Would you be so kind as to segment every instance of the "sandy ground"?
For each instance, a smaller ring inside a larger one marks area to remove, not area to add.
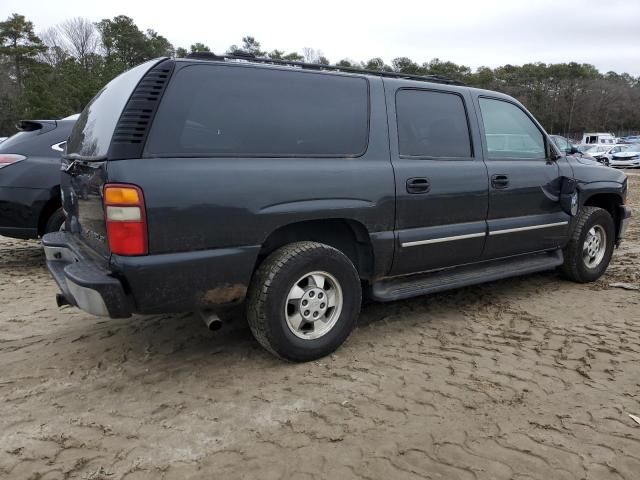
[[[605,277],[591,286],[565,282],[552,273],[504,281],[391,304],[371,304],[364,308],[359,328],[336,354],[319,362],[286,365],[259,348],[241,317],[229,322],[220,332],[210,333],[194,315],[140,317],[123,320],[101,320],[74,309],[57,310],[53,299],[57,288],[47,273],[39,243],[0,239],[0,479],[188,479],[192,478],[329,479],[640,479],[640,427],[627,414],[640,414],[640,292],[609,287],[613,281],[640,285],[640,229],[636,220]],[[640,213],[640,177],[632,176],[631,202]]]

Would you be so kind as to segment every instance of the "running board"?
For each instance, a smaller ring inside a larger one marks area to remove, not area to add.
[[[382,280],[372,285],[370,294],[373,300],[384,302],[398,300],[467,286],[522,275],[553,269],[563,263],[563,255],[561,249],[556,251],[516,257],[464,266],[423,274],[399,277]]]

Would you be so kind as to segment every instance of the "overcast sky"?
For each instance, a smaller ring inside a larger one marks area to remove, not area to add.
[[[122,14],[132,17],[141,29],[151,28],[168,38],[175,47],[187,47],[196,42],[206,43],[214,52],[222,52],[232,44],[240,44],[242,36],[251,35],[261,42],[263,49],[302,50],[303,46],[318,49],[333,62],[346,58],[362,61],[379,55],[388,62],[399,56],[407,56],[419,63],[438,57],[475,68],[482,65],[493,67],[509,63],[520,64],[539,61],[549,63],[575,61],[593,64],[603,72],[610,70],[640,75],[640,0],[536,0],[418,1],[392,0],[387,2],[336,0],[298,1],[257,0],[196,2],[186,0],[169,2],[128,0],[1,0],[0,18],[4,19],[12,13],[21,13],[34,23],[39,32],[69,17],[82,16],[94,21]]]

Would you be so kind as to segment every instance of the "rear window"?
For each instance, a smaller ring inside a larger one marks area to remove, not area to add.
[[[145,156],[358,156],[365,152],[368,140],[369,97],[367,80],[356,77],[240,66],[208,65],[190,65],[180,70],[167,88],[152,127],[146,146]]]
[[[431,91],[413,90],[406,89],[398,91],[396,98],[397,119],[399,143],[399,152],[401,156],[436,158],[466,158],[471,157],[471,144],[466,113],[462,98],[458,94]]]
[[[159,60],[155,59],[147,62],[125,72],[114,79],[109,83],[93,98],[80,115],[72,131],[67,144],[67,155],[74,155],[86,160],[99,159],[107,155],[112,136],[120,116],[133,90],[144,75]]]

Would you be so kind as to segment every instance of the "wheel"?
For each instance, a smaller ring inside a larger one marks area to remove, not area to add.
[[[65,216],[62,208],[58,208],[49,217],[45,226],[45,233],[60,231],[64,229],[65,220]]]
[[[614,223],[611,216],[606,210],[596,207],[583,207],[577,217],[572,235],[564,251],[564,261],[561,270],[567,278],[580,283],[585,283],[594,281],[601,277],[608,266],[613,252],[615,235]]]
[[[249,289],[247,301],[247,320],[254,336],[262,346],[275,355],[291,361],[307,361],[320,358],[334,351],[344,342],[355,327],[360,310],[362,295],[359,276],[352,262],[339,250],[323,244],[307,241],[289,244],[273,252],[260,266],[254,275]]]

